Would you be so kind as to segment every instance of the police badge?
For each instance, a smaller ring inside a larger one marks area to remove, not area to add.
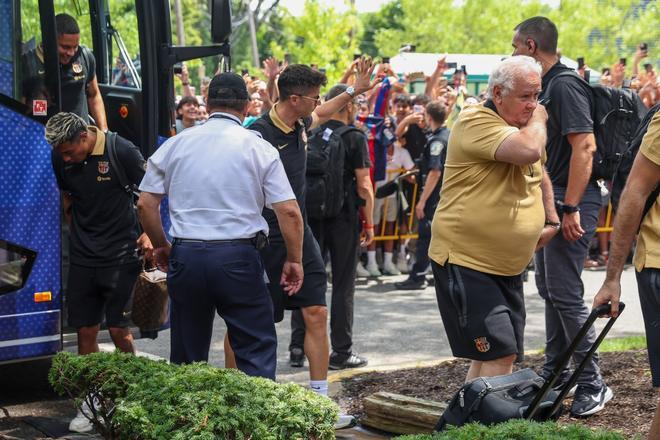
[[[99,161],[98,164],[98,172],[101,174],[107,174],[109,170],[109,162],[107,161]]]
[[[487,340],[486,337],[481,337],[474,339],[475,345],[478,351],[484,353],[489,351],[490,349],[490,344]]]
[[[81,64],[79,63],[73,63],[72,66],[72,70],[74,73],[79,74],[81,73],[83,69]]]

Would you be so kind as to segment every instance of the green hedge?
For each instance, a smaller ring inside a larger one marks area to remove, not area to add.
[[[229,440],[250,439],[276,440],[311,439],[319,440],[334,439],[334,423],[339,409],[332,401],[294,384],[279,384],[266,379],[250,377],[236,370],[215,368],[203,363],[179,366],[115,352],[77,356],[70,353],[60,353],[54,358],[49,377],[50,382],[58,393],[72,396],[79,405],[84,397],[90,393],[101,398],[101,405],[93,420],[97,429],[106,439],[211,439],[221,438]]]
[[[446,432],[433,434],[399,436],[395,440],[527,440],[535,440],[539,439],[548,440],[624,440],[623,436],[617,433],[603,430],[592,431],[587,427],[579,425],[564,425],[553,422],[540,423],[523,420],[513,420],[489,427],[476,423],[471,423],[460,428],[450,427]]]

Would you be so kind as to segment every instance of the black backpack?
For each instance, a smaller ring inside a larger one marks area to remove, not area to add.
[[[642,101],[634,91],[628,88],[616,88],[597,84],[591,85],[574,71],[570,70],[559,73],[550,81],[546,96],[551,97],[550,92],[552,85],[558,78],[570,76],[579,79],[583,84],[587,84],[592,91],[593,101],[592,117],[594,122],[593,130],[596,140],[597,150],[594,156],[592,174],[594,178],[612,179],[617,169],[618,164],[631,141],[636,130],[647,111]]]
[[[341,136],[353,131],[363,134],[360,130],[351,126],[343,126],[333,130],[322,126],[312,130],[308,140],[307,159],[305,208],[309,218],[320,220],[336,217],[341,211],[348,193],[345,187],[344,175],[346,150]]]
[[[637,128],[631,140],[623,154],[614,175],[611,193],[611,200],[613,208],[616,211],[618,207],[622,193],[636,156],[653,117],[660,109],[660,104],[657,104],[651,108]],[[642,220],[657,198],[660,192],[660,185],[657,185],[646,201],[642,217]]]

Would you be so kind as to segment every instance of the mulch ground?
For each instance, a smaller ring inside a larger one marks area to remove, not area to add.
[[[582,424],[594,428],[605,428],[617,431],[631,438],[641,434],[645,438],[648,433],[655,409],[655,398],[652,386],[646,350],[634,350],[624,352],[602,353],[600,363],[603,376],[615,395],[602,411],[590,417],[584,418],[571,417],[567,412],[560,418],[560,422]],[[448,402],[462,384],[468,369],[469,361],[463,360],[450,360],[436,366],[383,372],[369,372],[351,377],[342,381],[342,389],[337,398],[342,409],[359,417],[363,415],[362,399],[379,391],[396,393],[408,396],[443,402]],[[542,355],[530,355],[517,367],[522,368],[535,368],[541,365],[543,360]],[[565,404],[571,404],[568,399]]]

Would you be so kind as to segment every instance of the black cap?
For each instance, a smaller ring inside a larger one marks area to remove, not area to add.
[[[248,100],[249,96],[245,82],[243,78],[237,74],[232,72],[227,72],[214,76],[209,85],[208,92],[208,100]]]

